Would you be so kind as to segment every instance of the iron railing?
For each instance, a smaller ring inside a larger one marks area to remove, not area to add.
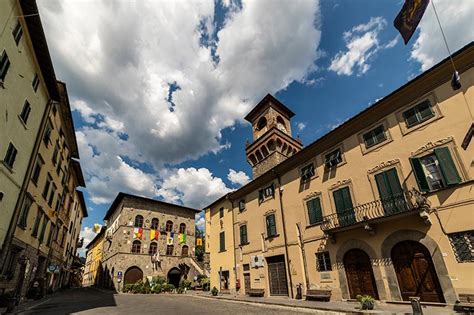
[[[391,196],[387,198],[380,199],[356,206],[345,211],[331,214],[324,217],[320,228],[325,232],[358,224],[368,222],[372,220],[387,217],[416,210],[419,210],[427,206],[427,199],[417,190],[414,189],[409,191],[404,191],[397,195]]]

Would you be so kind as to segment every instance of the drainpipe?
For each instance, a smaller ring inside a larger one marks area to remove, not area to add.
[[[309,278],[307,270],[307,262],[306,258],[305,247],[302,234],[300,223],[297,223],[296,225],[298,232],[298,237],[300,242],[300,246],[302,254],[303,263],[305,279],[306,283],[306,290],[308,290],[310,285],[309,284]]]
[[[288,271],[290,288],[290,295],[292,299],[294,298],[292,277],[290,267],[290,261],[289,257],[288,248],[287,236],[285,227],[286,225],[283,207],[282,197],[283,193],[283,191],[281,187],[281,179],[279,175],[277,173],[273,167],[272,171],[273,173],[276,177],[278,182],[279,200],[281,215],[282,219],[283,231],[285,249],[286,263],[286,267]]]
[[[231,209],[232,225],[232,229],[233,239],[232,248],[234,260],[234,273],[235,281],[234,283],[236,291],[237,293],[237,262],[235,246],[236,242],[235,234],[234,217],[234,204],[232,199],[230,199],[230,195],[227,196],[227,197],[231,204]]]

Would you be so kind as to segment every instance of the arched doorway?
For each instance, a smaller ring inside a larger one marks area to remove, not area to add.
[[[345,271],[351,299],[355,299],[359,295],[369,295],[378,300],[378,294],[375,282],[375,280],[369,256],[361,249],[351,249],[344,254],[343,261]]]
[[[125,273],[124,280],[124,284],[128,284],[130,283],[132,284],[138,282],[139,280],[143,280],[143,273],[141,269],[139,267],[133,266],[134,267],[130,267]]]
[[[168,283],[173,284],[177,289],[179,286],[179,285],[181,278],[181,271],[177,268],[172,268],[168,273]]]
[[[392,249],[391,257],[396,274],[401,294],[403,300],[409,300],[409,296],[416,296],[420,297],[421,301],[432,302],[445,302],[440,285],[431,256],[427,248],[420,243],[415,241],[408,240],[397,243]]]

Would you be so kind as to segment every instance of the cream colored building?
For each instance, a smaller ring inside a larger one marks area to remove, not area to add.
[[[91,286],[103,285],[102,276],[103,245],[106,228],[104,225],[97,234],[86,247],[87,250],[86,255],[86,262],[84,268],[83,276],[82,280],[83,280],[82,284],[84,287]]]
[[[470,43],[452,56],[461,77],[462,88],[455,91],[451,88],[452,65],[449,60],[444,60],[306,147],[302,148],[299,140],[292,137],[290,126],[291,110],[268,94],[246,117],[252,124],[255,141],[246,148],[247,158],[253,169],[254,179],[248,184],[216,201],[206,209],[206,231],[211,261],[211,286],[219,287],[222,278],[221,269],[230,272],[229,290],[244,294],[251,288],[264,288],[266,296],[283,295],[295,297],[299,283],[305,295],[308,288],[330,290],[332,300],[353,299],[359,294],[369,294],[380,300],[393,301],[407,300],[411,296],[419,296],[423,302],[455,303],[459,294],[474,293],[474,217],[471,213],[474,209],[474,145],[461,146],[474,119],[474,44]],[[220,234],[225,232],[225,252],[220,245]]]

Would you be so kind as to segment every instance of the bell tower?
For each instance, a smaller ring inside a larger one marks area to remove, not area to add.
[[[246,152],[247,160],[252,167],[253,173],[253,178],[256,178],[302,149],[302,143],[300,139],[292,137],[290,119],[295,115],[292,111],[270,94],[267,94],[252,110],[245,118],[248,121],[252,124],[253,142],[246,145]]]

